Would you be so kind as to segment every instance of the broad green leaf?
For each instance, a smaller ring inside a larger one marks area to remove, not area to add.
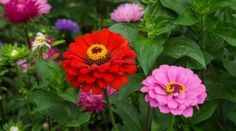
[[[225,40],[226,42],[232,46],[236,46],[236,35],[235,37],[236,31],[236,25],[234,25],[230,23],[224,23],[220,22],[220,23],[216,25],[216,27],[213,32],[218,36]]]
[[[193,115],[189,121],[194,124],[197,124],[203,121],[204,121],[209,118],[213,115],[217,107],[217,103],[214,101],[210,101],[212,102],[206,102],[202,105],[199,106],[199,110],[196,110]]]
[[[120,115],[124,122],[125,126],[129,128],[129,131],[142,131],[142,130],[139,118],[139,114],[136,108],[131,104],[127,102],[123,101],[115,100],[114,99],[111,101],[115,104],[116,108],[114,108],[114,112],[115,112]]]
[[[222,60],[223,64],[225,68],[232,76],[236,77],[236,69],[235,71],[236,65],[236,54],[234,52],[230,53],[226,48],[224,51],[224,54]]]
[[[58,95],[65,100],[70,102],[75,103],[77,102],[77,94],[75,89],[68,87],[70,88],[68,88],[63,92]]]
[[[137,41],[136,43],[135,41],[134,47],[136,51],[137,55],[137,58],[145,74],[148,75],[148,74],[152,67],[155,62],[160,54],[162,53],[163,49],[163,45],[164,43],[166,38],[160,36],[155,39],[149,39],[142,36],[140,36]]]
[[[66,127],[79,127],[83,124],[89,121],[90,117],[90,113],[87,113],[79,112],[79,108],[74,104],[60,104],[56,106],[51,108],[48,112],[51,117],[57,122],[62,125]]]
[[[45,86],[49,86],[48,85],[56,89],[57,90],[64,87],[65,81],[65,75],[64,71],[60,66],[59,64],[52,61],[38,60],[36,62],[36,69],[40,76],[41,80],[42,80],[40,84]]]
[[[204,58],[203,53],[200,48],[195,42],[188,38],[184,37],[175,37],[177,38],[172,38],[166,42],[168,43],[165,44],[165,48],[164,52],[165,54],[174,58],[178,59],[184,56],[188,56],[193,59],[197,62],[202,66],[205,68],[205,62]]]
[[[190,59],[191,60],[187,60],[187,67],[191,69],[200,69],[205,68],[199,64],[199,63],[194,60]],[[209,53],[207,52],[203,52],[204,59],[207,66],[211,61],[212,61],[214,57]]]
[[[208,94],[207,98],[208,100],[223,99],[228,100],[234,102],[236,102],[236,91],[233,87],[229,86],[224,83],[208,83],[210,84],[206,84],[207,90],[207,94]]]
[[[133,75],[129,77],[129,82],[127,84],[123,85],[121,89],[119,90],[118,95],[117,95],[113,97],[118,97],[119,101],[120,100],[128,99],[128,96],[133,93],[137,91],[141,88],[142,85],[141,82],[144,78],[143,75],[139,74],[135,75]]]
[[[182,13],[177,19],[175,22],[175,24],[183,25],[187,25],[188,26],[196,24],[198,22],[198,18],[194,12],[193,10],[189,9],[185,9]]]
[[[48,109],[60,103],[61,100],[60,99],[54,92],[52,92],[41,90],[37,90],[35,91],[30,95],[29,100],[35,104],[36,104],[37,108],[33,111],[36,112],[40,112]]]
[[[118,23],[119,24],[115,24],[109,27],[110,30],[114,32],[119,33],[124,37],[128,39],[130,43],[134,43],[138,35],[138,31],[136,27],[134,25],[130,24]]]
[[[186,8],[190,7],[189,2],[188,4],[188,0],[160,0],[160,1],[163,6],[172,10],[179,14],[181,14],[184,10]]]

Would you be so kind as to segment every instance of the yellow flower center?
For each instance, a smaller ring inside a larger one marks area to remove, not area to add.
[[[44,39],[37,39],[37,43],[40,44],[42,44],[44,41]]]
[[[106,62],[107,62],[107,61],[109,58],[109,53],[107,49],[104,45],[100,44],[95,44],[91,46],[87,49],[87,51],[88,63],[91,64],[95,64],[93,63],[100,65]]]
[[[186,92],[186,86],[182,84],[180,84],[176,82],[169,82],[166,86],[166,92],[169,94],[175,93]]]

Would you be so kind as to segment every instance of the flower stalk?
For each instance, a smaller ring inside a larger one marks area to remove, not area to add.
[[[111,121],[114,129],[114,131],[118,131],[118,129],[115,122],[114,117],[112,110],[111,104],[108,93],[106,89],[103,89],[104,95],[105,95],[105,99],[107,104],[109,115]]]

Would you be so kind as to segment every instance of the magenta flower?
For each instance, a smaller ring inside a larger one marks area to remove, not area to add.
[[[58,49],[56,48],[50,48],[48,52],[46,52],[48,53],[43,56],[43,59],[48,60],[53,59],[51,60],[58,61],[59,59],[59,57],[60,53]]]
[[[103,110],[106,106],[105,102],[104,101],[105,96],[102,94],[96,95],[91,92],[83,92],[81,90],[77,96],[79,101],[77,104],[77,105],[82,107],[86,110],[85,111],[91,112],[95,112],[97,113]],[[116,90],[110,87],[108,89],[108,94],[111,96],[115,94],[116,92]]]
[[[144,15],[144,11],[143,7],[140,6],[140,5],[133,3],[125,3],[120,5],[112,12],[110,16],[111,16],[111,19],[117,22],[122,22],[126,23],[139,21],[142,17]]]
[[[182,115],[185,117],[191,117],[193,113],[193,108],[194,106],[198,108],[198,104],[203,104],[205,100],[207,95],[206,93],[206,89],[199,77],[190,70],[182,67],[174,66],[162,65],[159,69],[155,69],[152,73],[152,75],[148,76],[143,82],[144,86],[145,87],[141,88],[141,92],[146,93],[145,100],[145,101],[149,102],[151,107],[159,107],[161,113],[171,113],[174,115]]]
[[[47,0],[0,0],[0,3],[4,4],[4,14],[7,19],[11,22],[17,24],[23,23],[29,21],[31,18],[42,15],[49,12],[51,8],[51,6],[49,5]]]
[[[23,72],[27,72],[29,70],[30,66],[31,65],[27,63],[27,60],[23,59],[22,60],[18,60],[16,63],[18,66],[22,68]]]

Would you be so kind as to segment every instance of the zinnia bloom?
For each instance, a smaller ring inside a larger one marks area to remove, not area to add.
[[[64,60],[61,65],[66,71],[66,78],[74,88],[82,87],[82,92],[89,92],[91,89],[94,94],[101,94],[103,89],[107,89],[108,85],[115,89],[119,89],[124,83],[128,82],[127,74],[132,74],[136,72],[136,66],[134,60],[136,55],[135,52],[130,49],[127,38],[122,38],[120,34],[114,33],[106,29],[101,30],[103,31],[98,32],[94,32],[91,34],[86,34],[82,37],[80,36],[76,38],[75,42],[73,42],[69,45],[69,49],[63,54]]]
[[[79,27],[77,23],[69,19],[58,19],[55,23],[55,28],[58,30],[69,31],[70,32],[77,33],[79,31]]]
[[[106,106],[105,102],[104,101],[105,96],[102,94],[94,94],[90,91],[91,92],[87,92],[79,91],[81,92],[77,95],[79,102],[77,104],[78,106],[82,106],[85,110],[86,111],[91,112],[95,112],[97,113],[103,110]],[[111,96],[115,94],[116,90],[112,89],[114,88],[108,87],[108,94]]]
[[[206,93],[206,89],[199,77],[190,70],[182,67],[174,66],[162,65],[159,69],[155,69],[152,73],[152,75],[148,76],[143,82],[144,86],[145,87],[141,88],[141,92],[148,94],[145,97],[145,101],[149,102],[151,107],[159,107],[161,113],[171,113],[174,115],[182,115],[185,117],[191,117],[193,113],[193,106],[196,106],[198,109],[198,104],[203,104],[205,100],[207,95]]]
[[[5,5],[4,8],[4,12],[5,16],[10,22],[18,24],[26,22],[32,18],[38,16],[42,15],[49,12],[51,8],[51,6],[49,5],[47,0],[0,0],[1,3]]]
[[[142,17],[144,15],[144,11],[143,7],[140,6],[140,5],[133,3],[125,3],[120,5],[112,12],[110,16],[111,16],[111,19],[117,22],[122,22],[126,23],[139,21]]]

